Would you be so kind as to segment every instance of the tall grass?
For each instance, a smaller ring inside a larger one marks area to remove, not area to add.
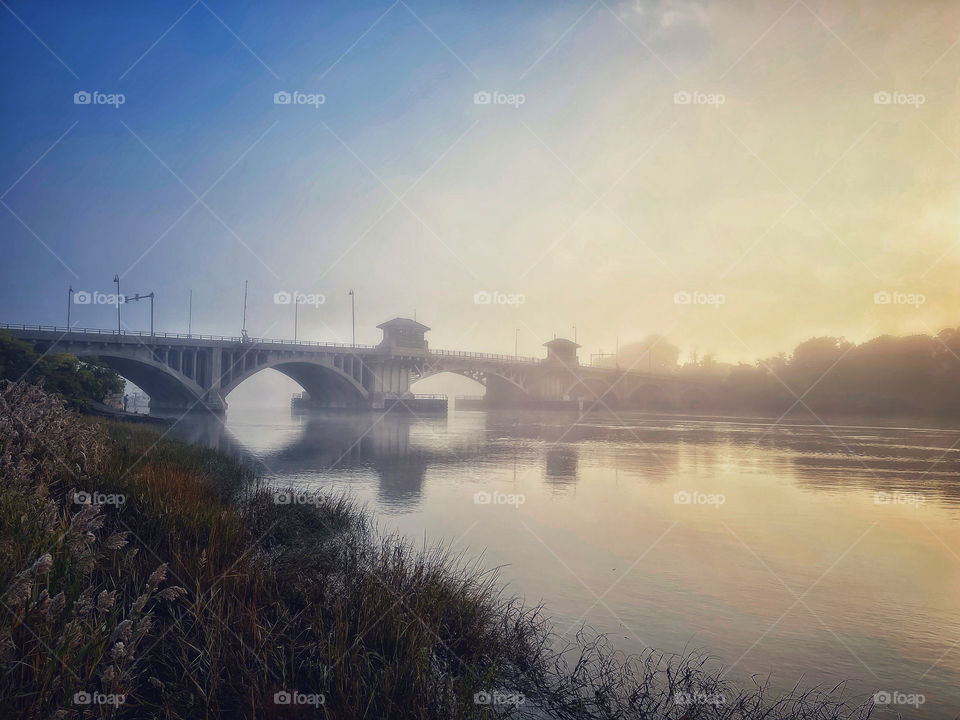
[[[416,548],[395,536],[379,536],[364,513],[342,496],[311,495],[307,503],[277,504],[275,492],[260,487],[250,472],[220,453],[160,439],[155,431],[136,426],[98,424],[72,414],[56,399],[31,386],[6,384],[0,417],[0,716],[22,718],[104,717],[108,718],[289,717],[442,719],[513,717],[600,718],[867,718],[869,707],[850,708],[830,694],[807,693],[768,701],[762,687],[742,691],[726,684],[697,657],[675,658],[650,651],[634,658],[616,655],[600,637],[584,634],[562,648],[541,609],[503,594],[497,575],[442,548]],[[124,502],[79,504],[84,492]],[[277,704],[295,690],[306,704]]]

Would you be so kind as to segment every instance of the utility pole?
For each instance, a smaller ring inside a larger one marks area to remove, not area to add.
[[[242,328],[242,335],[246,335],[246,318],[247,298],[248,282],[249,281],[245,280],[244,291],[243,311]]]
[[[120,304],[121,306],[120,283],[120,279],[118,274],[115,274],[114,281],[116,283],[117,291],[116,297],[117,317],[117,323],[118,335],[122,334],[121,327],[121,311]]]
[[[190,289],[189,294],[188,319],[188,336],[192,335],[192,289]]]
[[[72,298],[74,291],[71,285],[68,289],[68,296],[67,319],[67,329],[69,332],[71,325],[71,314]]]
[[[351,298],[351,305],[352,327],[352,345],[355,349],[356,345],[355,330],[355,293],[353,289],[350,289],[349,294]]]

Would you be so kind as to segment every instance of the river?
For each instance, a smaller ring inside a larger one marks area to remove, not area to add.
[[[577,416],[529,412],[453,412],[443,420],[347,413],[293,417],[287,409],[231,407],[224,428],[214,422],[182,421],[176,431],[196,441],[226,447],[256,462],[270,482],[310,490],[345,491],[375,512],[381,529],[398,531],[417,543],[442,541],[500,571],[512,591],[545,603],[559,631],[574,633],[582,622],[609,635],[619,651],[634,652],[646,645],[673,653],[701,649],[726,667],[729,679],[745,685],[768,675],[774,689],[848,681],[848,692],[864,697],[886,691],[897,703],[879,711],[875,717],[944,718],[960,712],[960,453],[960,430],[864,422],[837,424],[604,413]]]

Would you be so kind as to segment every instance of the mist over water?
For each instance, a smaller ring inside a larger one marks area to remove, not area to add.
[[[292,416],[288,408],[233,405],[224,424],[185,419],[175,431],[193,440],[223,446],[255,463],[272,485],[350,494],[375,512],[381,530],[399,532],[415,543],[445,542],[499,571],[512,590],[532,602],[544,601],[560,632],[575,633],[581,622],[610,635],[616,649],[629,653],[649,647],[677,653],[700,648],[728,669],[728,677],[746,685],[768,676],[776,690],[848,680],[848,691],[862,697],[881,691],[925,696],[920,707],[896,706],[903,717],[940,718],[960,707],[960,652],[956,651],[960,559],[951,548],[960,547],[960,490],[957,486],[959,429],[931,424],[844,420],[843,424],[734,418],[591,412],[580,418],[561,413],[511,412],[454,412],[442,420],[389,415],[335,413]],[[896,716],[879,707],[876,717]]]

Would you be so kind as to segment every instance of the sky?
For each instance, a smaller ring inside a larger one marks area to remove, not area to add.
[[[659,332],[684,351],[736,363],[777,354],[812,336],[836,335],[858,342],[880,334],[932,333],[958,324],[960,126],[957,99],[960,5],[944,2],[697,2],[693,0],[565,2],[198,2],[69,3],[2,0],[0,15],[0,321],[65,325],[68,291],[111,293],[118,273],[123,293],[156,293],[156,330],[185,333],[192,289],[194,333],[239,334],[245,280],[249,283],[247,329],[251,336],[293,337],[293,306],[276,301],[285,291],[314,297],[297,311],[301,339],[350,342],[350,288],[356,292],[357,342],[378,343],[376,325],[394,316],[418,317],[434,347],[540,356],[546,339],[577,334],[582,358]],[[74,303],[70,321],[80,327],[115,327],[114,307]],[[125,305],[124,327],[148,329],[148,304]],[[299,102],[275,103],[275,93],[295,93]]]

